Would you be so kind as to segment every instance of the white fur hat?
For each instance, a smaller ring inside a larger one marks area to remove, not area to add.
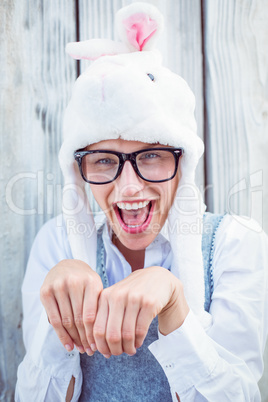
[[[203,142],[197,135],[197,128],[194,114],[195,98],[187,84],[182,78],[161,65],[161,55],[154,47],[157,38],[163,27],[163,17],[154,6],[144,3],[134,3],[119,10],[116,16],[116,27],[120,41],[97,39],[68,44],[66,50],[73,58],[95,60],[91,65],[77,80],[74,86],[73,93],[65,114],[64,123],[64,141],[60,151],[59,158],[65,181],[63,197],[63,211],[65,219],[73,219],[77,224],[87,222],[87,233],[79,234],[72,230],[68,234],[73,257],[87,262],[92,269],[96,269],[96,230],[85,190],[85,184],[81,177],[73,155],[74,151],[103,140],[120,138],[126,140],[130,140],[182,147],[184,152],[180,165],[181,175],[176,198],[169,214],[169,219],[165,226],[168,232],[173,254],[171,272],[182,281],[189,306],[200,319],[204,326],[208,325],[209,315],[204,312],[204,300],[205,294],[203,264],[201,247],[202,233],[191,233],[191,227],[202,227],[202,219],[205,208],[202,198],[195,184],[195,172],[197,164],[203,152]],[[184,234],[180,229],[183,225],[189,227]]]

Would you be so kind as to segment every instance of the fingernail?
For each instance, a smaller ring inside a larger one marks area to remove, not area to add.
[[[72,351],[73,348],[68,344],[66,344],[65,347],[68,352]]]
[[[136,354],[136,350],[134,353],[127,353],[128,356],[134,356]]]
[[[109,358],[112,356],[109,354],[104,354],[103,356],[108,359]]]
[[[92,343],[94,344],[91,344],[90,346],[93,352],[94,350],[94,353],[97,349],[96,344]]]
[[[89,348],[88,349],[87,347],[86,352],[89,356],[91,356],[95,353]]]
[[[84,348],[79,346],[78,348],[77,346],[78,351],[82,354],[85,352]]]

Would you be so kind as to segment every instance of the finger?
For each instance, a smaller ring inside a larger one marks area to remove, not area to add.
[[[92,354],[92,352],[89,345],[87,340],[85,328],[83,320],[83,306],[84,292],[80,290],[76,289],[75,285],[70,290],[70,294],[71,306],[73,314],[74,320],[74,325],[79,335],[79,336],[83,350],[79,348],[80,345],[78,344],[78,350],[82,353],[86,350],[88,354]]]
[[[131,301],[133,302],[129,302],[125,310],[125,313],[122,328],[122,343],[123,351],[128,354],[132,355],[136,353],[135,341],[136,342],[135,336],[135,332],[137,320],[140,310],[140,304],[135,301]]]
[[[117,300],[110,301],[109,306],[109,314],[107,323],[106,334],[106,341],[112,355],[119,355],[123,353],[122,336],[122,325],[124,317],[125,309],[125,304],[123,300]]]
[[[141,308],[138,315],[136,324],[135,335],[135,347],[137,348],[141,347],[147,334],[150,325],[154,317],[152,306],[148,305],[146,305]]]
[[[94,325],[97,313],[98,303],[100,292],[94,285],[94,289],[93,287],[86,287],[84,296],[83,313],[83,320],[85,328],[86,336],[87,341],[91,348],[95,349],[93,345],[95,344],[95,340],[93,334],[93,325]]]
[[[74,346],[73,340],[72,339],[69,334],[63,326],[62,321],[57,302],[53,295],[49,297],[49,298],[45,296],[45,300],[42,296],[42,303],[43,303],[46,310],[49,322],[53,327],[59,339],[65,348],[69,351],[73,350]]]
[[[110,357],[111,353],[107,344],[106,339],[106,329],[109,310],[108,302],[105,296],[104,298],[102,293],[99,299],[98,308],[96,319],[93,328],[93,334],[97,350],[101,353],[106,357]]]
[[[74,321],[73,313],[70,300],[69,295],[64,292],[55,292],[55,296],[58,306],[60,312],[61,320],[62,325],[72,339],[74,344],[78,347],[78,349],[82,346],[82,345],[79,334],[75,326]],[[80,351],[82,352],[82,350],[78,350]]]

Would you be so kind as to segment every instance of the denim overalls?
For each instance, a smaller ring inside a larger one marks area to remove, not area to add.
[[[156,317],[152,322],[142,347],[138,349],[136,354],[131,357],[125,354],[118,356],[112,356],[108,359],[104,358],[98,351],[91,358],[86,354],[81,355],[81,367],[83,375],[83,382],[81,394],[79,401],[84,402],[90,401],[95,402],[149,402],[172,401],[169,384],[163,369],[147,347],[153,342],[158,339],[158,321]],[[214,248],[215,235],[223,216],[205,213],[203,223],[202,250],[204,266],[205,292],[205,310],[209,311],[213,289],[213,280],[212,263]],[[97,272],[101,277],[104,287],[109,286],[105,265],[105,252],[102,237],[102,227],[98,232],[97,255]]]

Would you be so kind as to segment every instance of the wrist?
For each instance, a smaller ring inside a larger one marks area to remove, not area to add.
[[[190,310],[184,295],[183,286],[180,280],[176,278],[175,285],[170,299],[166,306],[162,310],[158,315],[159,330],[163,335],[167,335],[177,329],[182,325]]]

